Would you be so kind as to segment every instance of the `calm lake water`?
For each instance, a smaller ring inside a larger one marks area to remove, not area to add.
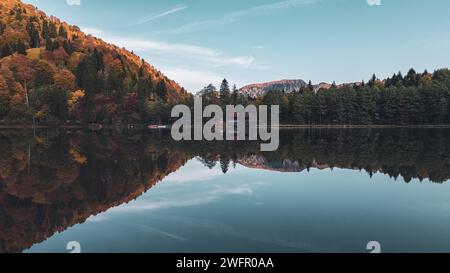
[[[450,129],[305,129],[281,131],[281,148],[273,153],[260,152],[258,142],[179,143],[172,141],[168,132],[105,132],[97,133],[78,131],[0,131],[0,252],[70,252],[66,248],[68,241],[80,242],[82,252],[335,252],[369,252],[366,248],[368,241],[379,241],[383,252],[450,252]]]

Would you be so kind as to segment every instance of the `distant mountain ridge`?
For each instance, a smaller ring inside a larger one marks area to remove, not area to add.
[[[240,89],[240,93],[247,95],[251,97],[257,97],[262,96],[269,92],[276,91],[283,91],[287,93],[299,92],[302,89],[307,86],[306,82],[302,80],[281,80],[277,81],[274,81],[263,83],[252,84],[245,86]]]
[[[282,91],[286,93],[296,93],[301,91],[309,85],[304,80],[298,79],[292,79],[290,80],[282,80],[274,81],[263,83],[259,83],[247,85],[241,88],[239,91],[241,94],[249,96],[253,98],[261,97],[265,95],[270,92],[278,91]],[[313,91],[316,92],[321,89],[329,89],[334,85],[332,84],[323,82],[318,84],[313,84],[312,87]],[[362,83],[358,83],[345,83],[337,85],[336,87],[339,88],[346,86],[360,85]]]

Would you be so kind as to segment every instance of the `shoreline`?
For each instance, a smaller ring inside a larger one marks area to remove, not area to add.
[[[355,129],[359,128],[364,129],[364,128],[371,129],[396,128],[418,128],[429,129],[446,128],[450,128],[450,124],[430,125],[423,124],[421,125],[355,125],[308,125],[286,124],[280,124],[282,125],[274,126],[275,128],[284,129]],[[122,127],[118,127],[109,125],[103,125],[101,129],[97,130],[93,130],[87,125],[69,125],[57,126],[35,125],[37,126],[29,125],[0,125],[0,130],[3,129],[84,129],[94,131],[108,130]],[[129,128],[125,126],[123,129],[138,130],[159,130],[157,129],[149,129],[145,127],[137,128]]]
[[[450,124],[432,125],[292,125],[282,124],[284,125],[279,125],[278,128],[283,129],[306,129],[310,128],[317,129],[346,129],[365,128],[369,129],[396,128],[446,128],[450,128]]]

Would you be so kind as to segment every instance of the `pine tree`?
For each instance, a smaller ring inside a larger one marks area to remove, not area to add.
[[[157,86],[156,90],[157,94],[162,100],[167,101],[168,92],[167,87],[164,81],[160,81]]]
[[[43,20],[42,32],[42,36],[46,41],[49,37],[49,29],[48,22],[45,20]]]
[[[222,156],[221,154],[220,162],[220,166],[223,173],[226,174],[229,170],[230,161],[229,158],[224,155]]]
[[[48,51],[52,51],[53,49],[53,42],[51,38],[49,37],[47,37],[46,42],[46,50]]]
[[[377,78],[375,74],[373,74],[372,78],[369,80],[368,85],[371,87],[373,87],[375,84],[377,80]]]
[[[70,55],[73,53],[73,49],[71,44],[69,40],[64,40],[63,43],[63,47],[66,53]]]
[[[225,79],[224,79],[221,84],[219,94],[220,92],[220,98],[223,105],[225,105],[229,104],[230,100],[230,95],[231,95],[228,81]]]
[[[9,43],[8,43],[4,45],[1,50],[1,56],[2,58],[5,57],[9,56],[13,54],[13,50],[10,45]]]
[[[145,71],[142,65],[140,69],[138,75],[139,77],[137,85],[137,90],[138,98],[140,101],[144,101],[151,97],[153,90],[153,88],[151,80],[148,76],[145,75]],[[158,88],[162,88],[159,85]]]
[[[232,96],[232,103],[233,105],[237,105],[238,97],[238,90],[235,84],[233,85]]]
[[[50,24],[48,30],[48,36],[51,38],[56,38],[57,36],[57,27],[55,23],[54,22],[50,22]]]
[[[67,32],[62,24],[61,24],[59,28],[58,36],[62,37],[66,39],[67,39]]]
[[[97,66],[97,70],[103,70],[104,66],[103,61],[103,53],[99,52],[95,47],[92,58],[93,57],[95,61]]]
[[[311,79],[308,83],[307,89],[309,89],[307,90],[311,92],[314,91],[314,88],[312,84],[312,83]]]
[[[28,29],[28,33],[30,38],[30,48],[39,48],[40,46],[40,38],[39,33],[34,24],[32,23],[30,23],[27,28]]]
[[[17,50],[18,54],[26,55],[26,47],[22,40],[19,40],[17,46]]]
[[[410,69],[407,74],[403,80],[403,85],[406,86],[415,86],[417,84],[418,80],[416,71],[414,69]]]
[[[52,51],[58,50],[60,47],[60,45],[58,41],[56,39],[54,42],[53,40],[52,47]]]
[[[21,10],[16,10],[16,14],[15,18],[17,21],[21,21],[23,19],[22,12]]]
[[[397,86],[401,86],[403,85],[403,81],[404,79],[402,73],[399,71],[397,74],[397,80],[396,84]]]

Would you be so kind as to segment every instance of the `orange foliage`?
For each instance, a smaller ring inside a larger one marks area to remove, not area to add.
[[[65,66],[69,57],[69,56],[62,47],[58,49],[53,51],[53,60],[57,66]]]
[[[75,83],[76,79],[74,75],[69,70],[65,69],[63,69],[55,74],[53,80],[54,78],[54,82],[55,86],[58,90],[67,91],[72,91],[75,87]]]
[[[9,91],[7,83],[4,77],[0,75],[0,96],[7,96],[9,95]]]
[[[78,151],[72,148],[71,148],[69,152],[72,156],[74,161],[81,165],[85,164],[87,162],[87,158],[79,153]]]
[[[77,104],[85,95],[85,92],[82,90],[79,90],[75,91],[70,94],[68,104],[69,108],[71,108]]]

